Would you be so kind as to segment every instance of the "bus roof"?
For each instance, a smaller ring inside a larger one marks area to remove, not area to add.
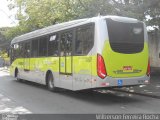
[[[99,16],[97,17],[90,18],[75,20],[71,21],[58,24],[47,27],[42,29],[36,30],[32,32],[27,33],[23,35],[16,37],[11,41],[11,44],[17,43],[23,41],[38,37],[45,35],[46,35],[56,32],[70,28],[74,26],[83,25],[83,24],[93,22],[99,19],[103,19],[110,18],[116,21],[131,22],[136,22],[139,20],[132,18],[125,17],[115,16]]]

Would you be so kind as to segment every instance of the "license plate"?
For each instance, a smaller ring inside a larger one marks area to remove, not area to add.
[[[123,72],[133,72],[133,70],[132,66],[123,66]]]

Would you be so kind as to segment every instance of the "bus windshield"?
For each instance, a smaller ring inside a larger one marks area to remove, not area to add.
[[[144,27],[142,22],[132,23],[127,23],[115,21],[111,19],[107,19],[106,21],[107,21],[108,32],[109,36],[109,40],[112,50],[116,52],[128,54],[141,52],[143,50],[144,46]]]

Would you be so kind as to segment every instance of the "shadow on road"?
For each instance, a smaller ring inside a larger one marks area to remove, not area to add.
[[[160,68],[158,67],[151,67],[151,77],[154,76],[159,76],[160,78]]]
[[[89,103],[93,103],[98,105],[102,105],[106,104],[104,105],[117,104],[121,104],[119,103],[127,104],[139,102],[145,102],[140,100],[142,99],[139,99],[133,95],[124,93],[117,92],[113,92],[111,91],[107,93],[102,93],[95,91],[87,91],[82,92],[72,91],[68,90],[60,89],[60,91],[55,93],[53,92],[48,91],[46,87],[46,86],[31,82],[27,81],[20,82],[15,80],[12,80],[13,84],[22,84],[26,86],[27,85],[31,87],[33,87],[37,89],[43,90],[43,94],[47,93],[47,97],[51,98],[56,96],[56,97],[60,96],[62,97],[66,97],[70,98],[74,100],[76,99],[77,100],[84,101]]]
[[[91,102],[95,104],[102,104],[100,105],[108,104],[106,105],[111,104],[118,104],[123,103],[127,104],[130,103],[134,103],[139,102],[139,99],[133,97],[133,96],[131,97],[126,94],[122,93],[102,93],[93,91],[89,93],[88,92],[86,93],[79,93],[71,91],[69,91],[65,92],[61,93],[63,92],[59,93],[62,94],[65,96],[69,96],[75,99],[80,99],[84,101]]]

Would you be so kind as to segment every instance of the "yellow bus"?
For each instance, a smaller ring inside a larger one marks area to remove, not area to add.
[[[54,91],[58,88],[63,88],[75,91],[77,90],[94,89],[113,87],[133,86],[135,85],[148,84],[150,79],[150,68],[148,52],[148,39],[147,34],[146,27],[144,23],[136,19],[124,17],[114,16],[100,16],[96,17],[71,21],[51,26],[38,30],[19,36],[13,39],[11,43],[11,63],[10,74],[19,80],[22,79],[46,85],[50,91]]]

